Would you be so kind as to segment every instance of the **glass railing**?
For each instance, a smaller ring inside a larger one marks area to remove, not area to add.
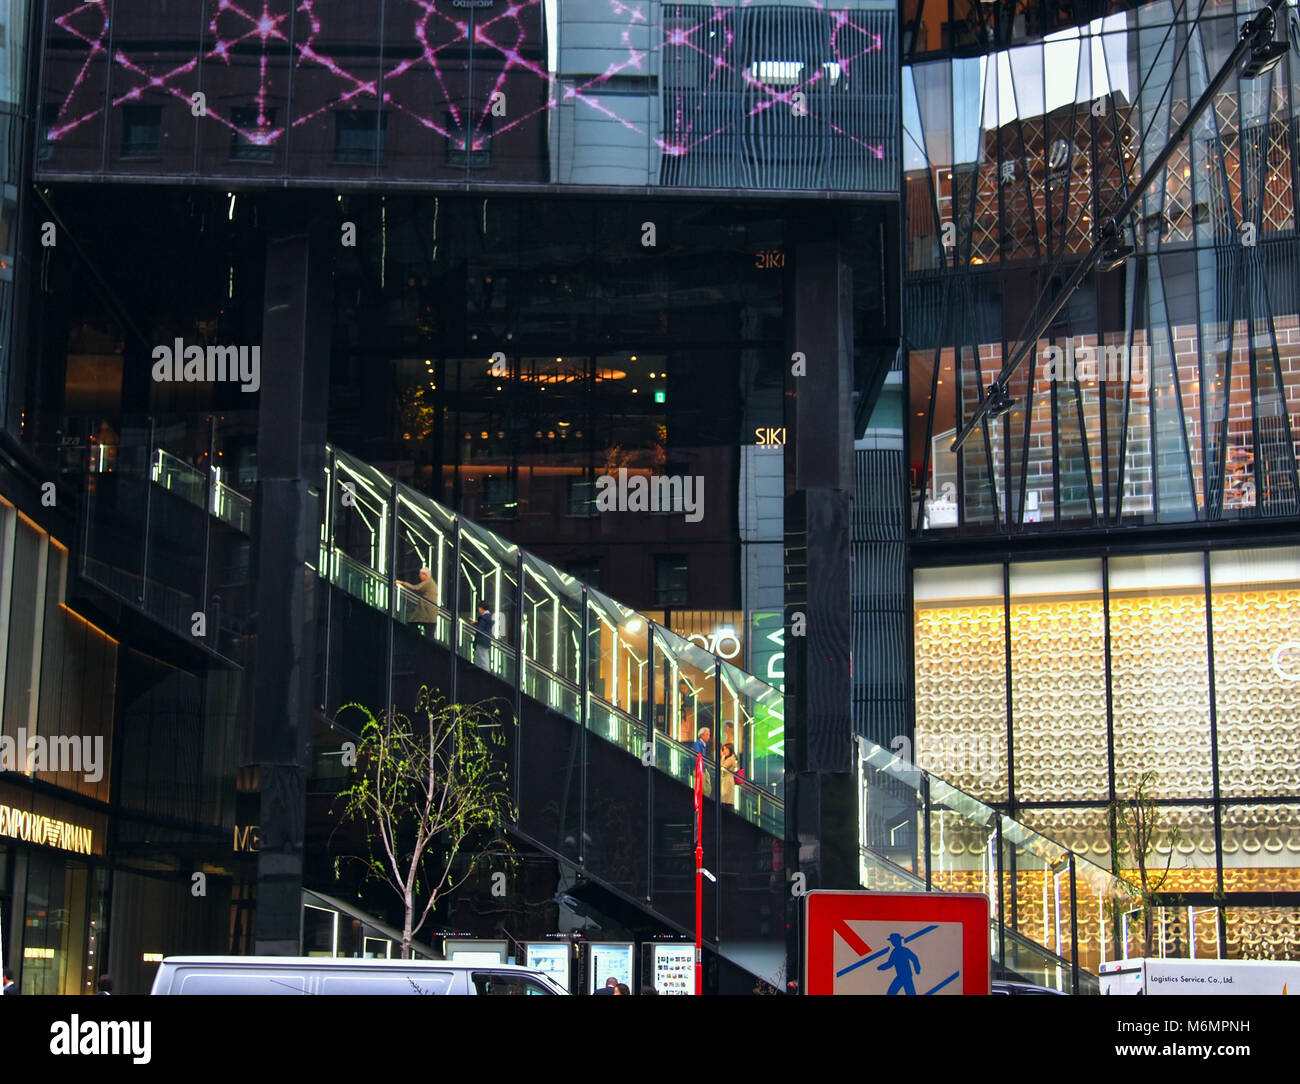
[[[242,533],[250,535],[252,528],[252,504],[251,499],[222,481],[220,468],[212,467],[202,470],[161,448],[155,450],[151,467],[151,481],[199,508],[205,508],[213,515]]]
[[[1121,915],[1136,904],[1132,888],[1113,874],[864,738],[858,739],[860,881],[866,888],[898,891],[902,885],[926,890],[981,893],[989,897],[993,926],[993,955],[1007,973],[1041,985],[1078,993],[1095,992],[1095,976],[1103,962],[1127,956],[1131,950],[1115,932]]]
[[[693,785],[694,743],[708,730],[707,789],[738,816],[779,836],[783,832],[784,694],[604,594],[348,454],[329,447],[317,569],[323,578],[423,635],[448,647],[454,634],[455,656],[519,688],[526,697],[588,727],[589,731],[688,786]],[[402,584],[420,584],[422,570],[434,584],[418,593]],[[194,484],[178,469],[176,484]]]
[[[80,572],[86,579],[200,647],[236,664],[242,660],[251,604],[249,537],[252,529],[251,491],[255,469],[255,416],[234,411],[230,414],[156,415],[108,419],[70,419],[66,441],[59,451],[64,471],[79,474],[84,486]]]

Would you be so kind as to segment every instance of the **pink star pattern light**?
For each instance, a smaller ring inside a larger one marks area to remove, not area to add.
[[[338,11],[321,0],[249,0],[210,0],[204,45],[192,56],[160,59],[110,27],[110,0],[73,1],[51,24],[75,41],[81,65],[61,95],[46,137],[55,148],[68,134],[101,117],[105,107],[91,70],[107,58],[115,73],[109,110],[163,92],[189,105],[196,89],[207,94],[202,122],[223,126],[254,146],[273,147],[290,131],[317,123],[340,107],[392,109],[462,150],[476,151],[564,104],[619,124],[655,144],[665,159],[685,159],[725,135],[747,135],[764,117],[794,116],[844,142],[841,155],[884,160],[887,132],[866,133],[841,106],[861,87],[891,86],[891,55],[881,28],[894,26],[891,12],[831,9],[817,0],[799,0],[779,8],[751,3],[661,4],[662,27],[649,27],[646,0],[609,0],[605,23],[598,31],[600,49],[615,56],[601,73],[566,74],[548,70],[543,0],[502,0],[488,7],[456,6],[454,0],[392,0],[409,35],[380,49],[376,34],[342,57],[322,44],[341,38],[323,24]],[[663,99],[651,131],[641,111],[620,112],[628,93],[607,94],[612,79],[637,76],[648,94]],[[291,79],[326,76],[324,97],[315,83],[309,109],[295,100],[293,115],[278,122],[269,101],[285,99]],[[230,93],[208,93],[217,82],[209,72],[247,68],[251,57],[257,70],[256,85],[247,86],[239,106],[229,105]],[[779,25],[801,40],[800,62],[783,59],[794,47],[754,45],[755,36],[768,39]],[[510,85],[509,115],[492,116],[493,102]],[[470,49],[474,58],[474,92],[463,92]],[[668,71],[691,72],[690,83],[669,85]],[[67,43],[58,52],[66,72],[69,61]],[[779,80],[766,72],[772,66],[785,69]],[[661,91],[648,76],[660,72]],[[420,76],[419,93],[407,77]],[[561,24],[561,33],[582,33]],[[429,94],[430,77],[440,94]]]

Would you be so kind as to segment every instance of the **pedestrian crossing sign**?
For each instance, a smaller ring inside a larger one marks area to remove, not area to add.
[[[875,994],[889,996],[934,996],[990,993],[990,911],[988,898],[981,894],[903,893],[815,890],[805,896],[804,947],[804,992],[811,994]]]

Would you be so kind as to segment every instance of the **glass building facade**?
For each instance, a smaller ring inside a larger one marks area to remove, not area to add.
[[[313,951],[375,951],[397,916],[334,860],[358,841],[335,828],[344,704],[381,705],[431,682],[461,696],[499,694],[533,715],[511,755],[528,851],[507,903],[473,883],[440,911],[441,928],[496,936],[504,905],[513,931],[538,938],[604,923],[642,939],[691,925],[690,745],[706,723],[738,756],[710,773],[708,831],[726,893],[746,894],[743,915],[710,897],[708,941],[745,941],[727,957],[748,989],[758,974],[777,979],[782,938],[783,630],[790,371],[802,251],[822,245],[845,271],[848,366],[868,372],[897,347],[898,13],[885,2],[753,4],[422,3],[190,4],[56,1],[34,7],[26,147],[37,183],[26,218],[22,362],[6,374],[6,441],[32,478],[57,478],[61,502],[48,513],[30,493],[14,503],[67,542],[71,606],[95,617],[115,643],[114,783],[103,802],[109,954],[121,990],[142,989],[157,951],[254,951],[269,903],[258,857],[284,837],[265,812],[273,778],[258,721],[267,698],[266,501],[274,380],[296,365],[322,412],[298,447],[330,455],[306,497],[321,527],[304,560],[318,575],[302,613],[314,683],[303,704],[305,851],[298,945]],[[309,277],[327,283],[295,338],[274,340],[276,242],[310,235]],[[162,348],[260,352],[261,383],[155,377]],[[660,508],[602,504],[602,478],[649,483],[665,475],[692,486]],[[487,667],[478,664],[471,608],[485,597],[499,614]],[[437,584],[439,621],[418,623],[408,590],[424,567]],[[208,877],[207,905],[185,917],[179,911],[195,870]],[[347,504],[334,489],[344,474],[365,500]]]
[[[950,446],[1031,323],[1213,76],[1253,6],[933,0],[698,4],[461,0],[203,2],[55,0],[8,4],[0,254],[0,732],[105,739],[103,781],[9,776],[0,787],[0,952],[30,990],[81,990],[105,958],[124,992],[145,990],[158,953],[285,950],[390,954],[398,915],[336,861],[361,843],[336,817],[349,703],[409,705],[422,686],[504,704],[521,861],[504,902],[481,876],[439,910],[437,932],[539,939],[594,929],[646,942],[693,926],[691,742],[706,723],[736,750],[735,768],[714,759],[707,786],[705,938],[723,989],[782,982],[783,932],[798,925],[784,881],[803,860],[803,830],[850,857],[852,885],[982,891],[992,899],[998,962],[1075,990],[1118,953],[1295,957],[1300,902],[1298,820],[1300,295],[1295,54],[1261,79],[1231,78],[1124,227],[1133,257],[1086,280],[1011,379],[1012,407]],[[1149,775],[1167,836],[1151,862],[1171,865],[1149,943],[1134,913],[1114,914],[1111,807]],[[796,793],[811,762],[857,787],[858,840],[829,838]],[[260,364],[256,379],[159,379],[155,362],[192,349]],[[628,503],[631,488],[668,477],[691,483],[656,508]],[[809,612],[809,649],[786,640],[789,611]],[[473,625],[479,599],[495,614],[490,631]],[[896,763],[902,738],[923,772]],[[266,876],[285,857],[300,878]]]
[[[651,0],[635,5],[539,1],[400,0],[380,7],[341,0],[270,0],[259,8],[233,4],[58,0],[48,5],[40,139],[42,171],[48,176],[101,172],[118,176],[327,183],[381,181],[387,184],[704,188],[894,192],[897,173],[897,14],[892,2],[848,0],[831,8],[806,0],[783,4],[690,4]]]
[[[1296,212],[1300,58],[1291,53],[1271,75],[1230,78],[1121,228],[1136,253],[1118,269],[1089,275],[1010,379],[1011,409],[978,425],[957,452],[952,442],[1024,336],[1218,70],[1256,5],[1154,3],[1048,11],[1034,4],[914,4],[904,10],[904,151],[905,371],[916,759],[920,766],[1107,868],[1117,841],[1110,804],[1131,797],[1146,774],[1161,826],[1149,867],[1168,870],[1150,944],[1130,941],[1134,954],[1294,959],[1300,887],[1297,643],[1297,427],[1300,423],[1300,256]],[[1136,880],[1131,854],[1118,867]]]
[[[908,426],[914,526],[921,531],[952,529],[1038,532],[1051,525],[1207,522],[1297,515],[1296,430],[1300,420],[1300,360],[1295,195],[1297,144],[1296,56],[1259,79],[1232,78],[1143,198],[1124,233],[1138,251],[1121,269],[1091,276],[1009,381],[1014,407],[952,452],[953,439],[1036,316],[1035,298],[1058,287],[1209,82],[1237,40],[1244,12],[1213,6],[1197,20],[1170,4],[1147,4],[1004,50],[915,63],[904,71]]]

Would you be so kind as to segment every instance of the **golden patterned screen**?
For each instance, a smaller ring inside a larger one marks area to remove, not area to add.
[[[1217,590],[1212,594],[1212,615],[1215,634],[1215,674],[1221,793],[1226,796],[1268,797],[1300,794],[1300,671],[1294,661],[1300,650],[1300,589],[1254,587],[1247,589]],[[1287,651],[1287,644],[1296,644],[1295,651]]]
[[[1157,797],[1194,799],[1212,796],[1207,647],[1204,593],[1200,590],[1148,596],[1111,595],[1112,692],[1116,789],[1122,794],[1131,794],[1145,771],[1157,771]]]
[[[1106,800],[1108,786],[1105,675],[1105,640],[1103,608],[1099,592],[1095,599],[1012,603],[1010,615],[1016,798],[1018,802]]]
[[[918,589],[915,611],[916,762],[936,776],[988,803],[1007,802],[1007,624],[1010,629],[1010,670],[1016,805],[1068,801],[1074,808],[1020,809],[1015,817],[1103,868],[1111,864],[1106,812],[1108,756],[1113,756],[1117,789],[1130,795],[1143,771],[1156,771],[1155,798],[1187,804],[1165,807],[1166,824],[1181,829],[1164,892],[1216,894],[1221,857],[1227,940],[1221,945],[1216,908],[1167,907],[1157,934],[1168,952],[1183,951],[1194,938],[1198,954],[1253,958],[1300,958],[1300,911],[1233,906],[1233,893],[1300,892],[1300,806],[1261,802],[1300,793],[1300,551],[1295,547],[1211,554],[1211,607],[1207,616],[1200,556],[1111,559],[1110,614],[1104,614],[1099,562],[1061,562],[1063,587],[1054,593],[1043,571],[1026,577],[1045,590],[1016,592],[1014,563],[1009,613],[998,597],[942,598],[944,583],[963,594],[961,569],[946,569]],[[963,891],[988,887],[987,840],[957,831],[931,834],[931,858],[936,887]],[[1016,926],[1039,943],[1054,945],[1061,890],[1051,870],[1016,869],[1014,911]],[[1215,854],[1208,619],[1213,628],[1214,686],[1220,776],[1222,855]],[[1100,932],[1101,904],[1080,891],[1081,944],[1095,944]],[[1108,749],[1106,710],[1106,620],[1109,616],[1113,747]],[[1171,848],[1162,841],[1148,865],[1163,870]],[[981,585],[994,581],[988,565],[971,571]],[[1078,589],[1095,571],[1096,591]]]
[[[1004,609],[1001,599],[991,603],[974,600],[958,605],[917,606],[915,614],[915,645],[916,761],[957,788],[986,802],[1007,802],[1006,737],[1006,699]]]

